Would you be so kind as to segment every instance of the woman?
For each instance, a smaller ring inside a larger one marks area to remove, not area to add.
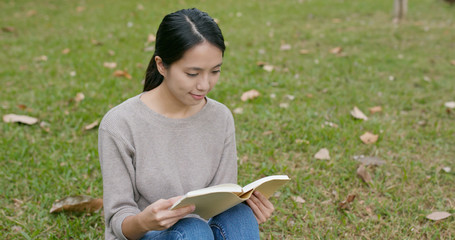
[[[210,16],[196,9],[185,9],[167,15],[160,24],[156,37],[156,49],[147,69],[143,93],[129,99],[109,111],[102,120],[99,131],[99,153],[103,179],[105,220],[106,226],[105,239],[259,239],[258,223],[264,222],[273,213],[273,205],[257,191],[245,204],[240,204],[214,217],[207,222],[192,213],[194,205],[174,210],[168,210],[186,192],[223,183],[237,183],[237,164],[234,121],[232,115],[226,106],[207,97],[219,78],[225,47],[221,30]]]

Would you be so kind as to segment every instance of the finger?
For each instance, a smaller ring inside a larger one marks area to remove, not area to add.
[[[268,210],[269,209],[273,211],[274,210],[274,206],[273,205],[263,194],[258,191],[255,191],[254,194],[260,201],[264,207],[265,206]]]
[[[265,217],[262,212],[253,199],[254,199],[254,196],[251,197],[251,198],[247,200],[247,204],[249,205],[253,212],[255,216],[258,223],[259,224],[263,223],[265,221]]]

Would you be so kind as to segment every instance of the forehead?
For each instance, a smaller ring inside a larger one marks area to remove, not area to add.
[[[182,58],[175,62],[174,64],[178,65],[182,67],[186,67],[191,68],[191,67],[204,68],[212,68],[222,63],[223,56],[222,52],[219,48],[208,42],[204,40],[204,42],[194,46],[186,51],[182,57]]]

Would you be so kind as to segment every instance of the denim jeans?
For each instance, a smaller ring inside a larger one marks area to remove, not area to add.
[[[170,228],[162,231],[151,231],[145,234],[140,240],[200,240],[208,240],[212,239],[217,240],[240,240],[244,239],[251,240],[259,239],[259,227],[256,219],[251,209],[248,205],[241,203],[222,213],[212,218],[207,222],[197,218],[184,218],[180,220]]]

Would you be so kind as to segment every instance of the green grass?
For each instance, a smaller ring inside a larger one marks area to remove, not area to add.
[[[1,27],[14,27],[14,32],[0,31],[0,84],[0,115],[12,113],[34,116],[50,124],[50,131],[46,132],[38,126],[1,123],[0,158],[0,239],[95,239],[103,237],[104,223],[101,211],[90,214],[49,214],[53,201],[71,195],[102,196],[102,184],[97,151],[97,130],[83,131],[84,126],[102,117],[111,107],[140,92],[144,72],[152,53],[142,51],[148,34],[155,33],[164,14],[186,7],[198,7],[218,19],[228,45],[223,66],[222,78],[210,96],[224,103],[231,109],[243,107],[243,114],[235,114],[239,160],[239,182],[243,184],[267,174],[287,174],[294,180],[281,190],[281,195],[273,199],[277,210],[271,220],[260,227],[265,239],[449,239],[455,238],[454,215],[437,223],[424,217],[435,210],[455,213],[454,161],[455,157],[455,111],[447,112],[444,103],[455,100],[455,66],[449,62],[455,59],[455,7],[436,0],[411,1],[406,21],[398,25],[392,23],[392,1],[291,0],[285,1],[258,0],[244,1],[151,1],[15,1],[7,0],[0,3]],[[355,172],[359,164],[352,158],[357,155],[377,156],[385,160],[387,164],[369,169],[373,184],[365,185]],[[133,79],[113,77],[113,70],[102,67],[104,62],[116,62],[119,69],[128,70]],[[371,145],[364,145],[358,137],[367,131],[379,134],[379,141]],[[367,121],[354,120],[348,113],[356,105],[371,118]],[[241,93],[255,88],[262,94],[259,98],[246,102],[240,100]],[[356,199],[347,210],[338,210],[337,205],[349,194],[357,194]],[[316,160],[313,155],[322,147],[329,148],[331,160]],[[270,74],[255,65],[260,60],[276,66]],[[383,113],[369,114],[368,107],[383,106]],[[333,55],[329,49],[342,46],[344,56]],[[71,101],[79,91],[85,94],[85,99],[79,103]],[[283,43],[291,44],[292,49],[288,51],[279,50]],[[294,203],[292,196],[301,196],[306,203]],[[338,129],[325,125],[325,121],[337,123]],[[452,168],[451,174],[440,171],[447,166]],[[41,55],[47,56],[47,61],[34,60]],[[311,53],[303,55],[298,52],[305,48]],[[289,108],[281,108],[279,103],[289,103]],[[67,54],[61,54],[66,47],[72,50]],[[291,95],[296,98],[291,101],[285,95]]]

